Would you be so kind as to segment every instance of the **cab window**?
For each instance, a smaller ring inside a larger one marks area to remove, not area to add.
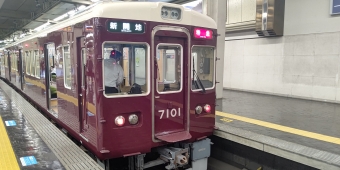
[[[111,97],[125,95],[130,96],[135,95],[139,95],[143,94],[148,93],[147,72],[148,72],[147,51],[147,44],[133,44],[107,43],[109,42],[103,44],[103,71],[104,95],[107,97]]]
[[[215,76],[215,72],[214,68],[215,62],[214,57],[215,49],[212,47],[198,46],[194,46],[192,49],[191,68],[192,86],[192,90],[197,90],[202,89],[201,84],[202,84],[205,89],[213,88],[214,86]]]

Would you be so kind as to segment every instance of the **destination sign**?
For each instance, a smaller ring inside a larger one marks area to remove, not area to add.
[[[130,22],[113,21],[109,21],[107,25],[108,31],[111,32],[128,33],[144,33],[145,31],[145,27],[144,23]]]

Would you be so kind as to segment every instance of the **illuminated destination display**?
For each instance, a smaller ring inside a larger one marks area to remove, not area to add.
[[[194,37],[197,38],[207,39],[211,39],[213,38],[213,34],[212,30],[211,30],[196,28],[194,31]]]
[[[144,23],[130,22],[113,21],[109,21],[107,25],[107,28],[109,32],[129,33],[144,33],[145,31],[145,27]]]

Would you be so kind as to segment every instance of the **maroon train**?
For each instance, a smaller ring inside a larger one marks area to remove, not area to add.
[[[86,148],[109,167],[112,159],[125,157],[130,163],[129,169],[144,169],[161,164],[167,163],[166,169],[173,169],[179,167],[190,167],[196,170],[206,169],[207,159],[210,155],[210,141],[207,137],[213,134],[215,119],[215,72],[216,23],[209,17],[174,4],[145,2],[101,2],[66,20],[19,40],[5,47],[1,61],[1,76],[16,88],[20,89],[22,93]],[[104,68],[113,49],[122,53],[122,58],[117,62],[123,69],[123,81],[117,88],[119,93],[111,93],[105,92],[105,86],[114,74]],[[149,155],[157,155],[158,160]]]

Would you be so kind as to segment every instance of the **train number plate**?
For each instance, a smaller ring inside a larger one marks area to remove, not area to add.
[[[157,112],[161,113],[160,119],[163,119],[173,117],[173,118],[175,117],[179,117],[181,116],[181,112],[180,108],[176,109],[174,108],[172,109],[160,110]]]

